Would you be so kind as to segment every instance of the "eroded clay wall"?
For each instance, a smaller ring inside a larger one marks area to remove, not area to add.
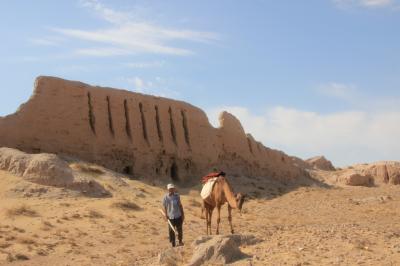
[[[271,176],[288,179],[303,175],[303,171],[294,165],[290,157],[281,152],[272,150],[265,147],[251,136],[246,134],[239,121],[227,112],[222,113],[220,119],[221,126],[216,129],[211,126],[206,115],[202,110],[184,102],[109,88],[95,87],[82,83],[50,77],[39,77],[36,81],[33,95],[27,103],[22,105],[16,113],[0,119],[0,146],[16,148],[28,152],[47,152],[68,155],[98,163],[115,170],[137,176],[157,178],[170,178],[177,180],[196,178],[215,168],[223,169],[230,174],[257,176]]]

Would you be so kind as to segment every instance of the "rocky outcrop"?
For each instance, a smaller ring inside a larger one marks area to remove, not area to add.
[[[29,154],[10,148],[0,148],[0,170],[8,171],[14,175],[19,176],[27,180],[37,184],[49,186],[62,187],[80,191],[91,196],[107,196],[110,194],[99,183],[94,180],[80,177],[75,177],[73,171],[69,166],[67,162],[63,160],[56,155],[52,154]]]
[[[360,165],[354,166],[354,168],[358,168],[361,172],[375,177],[376,182],[381,183],[389,184],[398,185],[400,184],[400,162],[388,161],[383,161],[365,165]]]
[[[321,170],[330,171],[335,171],[335,168],[332,163],[323,156],[318,156],[311,158],[306,160],[306,161],[312,168]]]
[[[234,261],[248,257],[248,256],[241,251],[239,247],[242,245],[251,245],[257,243],[258,241],[254,236],[250,235],[218,235],[216,236],[204,236],[200,237],[193,242],[192,246],[194,249],[193,255],[188,265],[193,266],[207,265],[214,264],[219,264],[223,265],[234,262]]]
[[[80,82],[70,81],[52,77],[38,77],[35,83],[34,93],[27,103],[23,104],[15,114],[0,118],[0,146],[14,148],[31,153],[50,153],[73,156],[82,160],[99,164],[116,171],[139,177],[163,179],[177,181],[183,181],[193,178],[197,179],[214,168],[222,169],[230,175],[265,176],[288,180],[307,175],[302,168],[293,163],[292,158],[282,152],[266,148],[251,136],[246,134],[239,121],[232,115],[226,112],[220,114],[220,128],[212,127],[203,111],[185,102],[109,88],[91,86]]]
[[[7,171],[15,175],[20,176],[32,182],[45,185],[64,187],[72,184],[74,178],[71,170],[67,163],[53,154],[36,154],[32,155],[14,149],[6,148],[0,148],[0,169]]]
[[[353,165],[346,168],[334,171],[321,171],[319,170],[311,171],[313,176],[316,178],[333,185],[367,186],[380,185],[388,184],[391,185],[400,185],[400,162],[394,161],[382,161],[382,162],[359,164]]]
[[[365,175],[354,173],[350,174],[341,176],[341,183],[351,186],[367,186],[367,187],[375,185],[374,184],[374,179],[373,177],[369,175]]]

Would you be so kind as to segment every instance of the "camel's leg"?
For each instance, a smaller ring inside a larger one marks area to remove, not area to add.
[[[231,216],[232,209],[230,205],[228,203],[228,219],[230,226],[232,235],[233,233],[234,235],[234,231],[232,221],[232,214]]]
[[[206,233],[208,236],[208,218],[209,220],[208,215],[208,209],[205,209],[205,213],[206,227]]]
[[[205,218],[204,213],[205,215],[205,208],[203,204],[201,207],[201,214],[200,218],[203,219]],[[206,214],[207,216],[207,213]]]
[[[209,232],[209,235],[212,235],[211,227],[212,215],[213,209],[209,209],[208,212],[208,220],[207,224],[208,228],[207,228],[209,231],[207,231],[207,235],[208,233]]]
[[[218,236],[219,232],[220,218],[220,214],[221,206],[219,206],[221,205],[217,206],[217,224],[216,233]]]

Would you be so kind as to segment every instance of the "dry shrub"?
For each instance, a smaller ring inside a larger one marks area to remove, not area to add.
[[[98,211],[94,210],[89,210],[87,217],[95,219],[104,218],[104,215]]]
[[[189,201],[189,205],[193,207],[200,207],[203,205],[194,199],[192,197]]]
[[[18,260],[29,260],[29,257],[23,254],[19,253],[18,252],[15,256],[15,259]]]
[[[0,244],[0,249],[5,249],[11,246],[12,244],[7,242],[3,242],[1,243]]]
[[[36,243],[36,241],[32,239],[28,238],[20,238],[18,242],[22,244],[31,245]]]
[[[142,210],[142,208],[138,205],[135,203],[128,200],[121,200],[123,201],[116,202],[112,204],[113,207],[128,211],[135,211]]]
[[[18,232],[21,233],[25,233],[26,231],[24,229],[20,228],[14,226],[13,230]]]
[[[83,172],[91,174],[98,175],[104,174],[104,170],[99,166],[87,163],[79,162],[81,163],[74,163],[70,164],[70,167],[73,169]]]
[[[138,190],[144,193],[148,193],[146,189],[144,188],[138,188]]]
[[[12,208],[7,210],[7,212],[6,212],[9,217],[22,216],[32,217],[36,217],[39,216],[37,212],[30,207],[26,205],[22,205],[22,206]]]
[[[17,253],[17,254],[13,256],[14,255],[8,254],[7,259],[8,262],[12,262],[18,260],[29,260],[29,257],[23,254],[19,253]]]
[[[37,255],[42,256],[47,256],[48,254],[48,252],[47,251],[43,249],[39,249],[38,251],[37,249],[37,253],[36,251]]]
[[[71,217],[75,219],[81,219],[82,218],[80,214],[76,213],[71,216]]]
[[[50,222],[46,221],[42,221],[42,225],[41,230],[46,231],[52,230],[50,229],[54,227]]]

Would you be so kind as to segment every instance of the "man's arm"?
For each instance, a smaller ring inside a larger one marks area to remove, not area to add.
[[[166,197],[164,197],[163,202],[163,207],[164,211],[165,217],[168,221],[167,206]]]
[[[168,221],[169,218],[167,213],[167,209],[165,206],[164,209],[165,217]]]
[[[185,218],[184,213],[183,206],[180,199],[179,200],[179,206],[182,216],[182,220],[183,222]]]

